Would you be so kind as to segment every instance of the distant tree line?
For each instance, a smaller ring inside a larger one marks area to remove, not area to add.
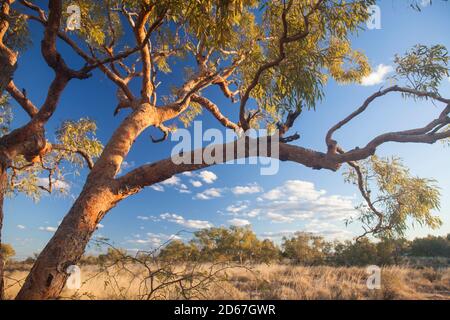
[[[276,245],[271,239],[260,240],[250,227],[233,227],[227,228],[213,228],[205,229],[195,232],[191,240],[186,242],[177,239],[171,241],[160,249],[158,259],[175,263],[180,263],[188,261],[199,262],[234,262],[242,264],[247,263],[288,263],[297,265],[314,266],[319,265],[342,266],[390,265],[399,264],[419,258],[445,258],[446,262],[450,261],[450,233],[446,236],[428,236],[410,241],[403,238],[397,239],[386,238],[375,241],[366,238],[350,241],[327,241],[324,237],[310,233],[298,232],[290,237],[283,237],[280,246]],[[104,264],[116,261],[126,255],[126,250],[109,248],[106,252],[97,256],[83,256],[82,264]],[[14,253],[14,249],[9,245],[3,244],[1,250],[5,260],[10,259]],[[34,259],[29,257],[25,262],[32,263]]]
[[[435,257],[450,258],[450,233],[445,237],[430,236],[409,241],[403,238],[399,239],[392,239],[386,238],[375,241],[366,238],[350,241],[327,241],[324,237],[310,233],[298,232],[292,236],[283,238],[279,247],[273,241],[268,239],[260,240],[249,227],[232,227],[228,228],[214,228],[206,229],[196,232],[193,238],[188,242],[177,240],[171,242],[160,251],[159,258],[176,262],[180,261],[192,260],[205,262],[232,261],[243,263],[289,263],[301,265],[363,266],[372,264],[381,265],[403,264],[408,258],[423,257],[431,258]]]

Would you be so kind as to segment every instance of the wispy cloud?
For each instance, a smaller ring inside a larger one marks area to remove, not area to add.
[[[393,67],[388,65],[381,64],[377,66],[377,68],[372,73],[365,77],[361,80],[361,85],[366,86],[371,86],[379,84],[385,81],[387,75],[393,71]]]
[[[245,219],[234,218],[227,221],[231,225],[240,227],[252,224],[249,221]]]
[[[357,213],[353,203],[354,198],[346,196],[329,194],[324,190],[319,189],[311,182],[299,180],[288,180],[281,185],[270,190],[262,194],[254,200],[238,201],[226,207],[226,213],[233,216],[236,221],[243,220],[251,222],[253,218],[270,221],[271,223],[282,224],[302,223],[308,232],[315,232],[327,235],[345,236],[349,232],[344,229],[343,220],[354,217]],[[272,233],[270,236],[275,237]]]
[[[70,191],[70,184],[67,182],[62,180],[56,179],[52,179],[52,188],[58,190],[64,191],[66,192]],[[44,177],[41,177],[37,179],[37,185],[40,186],[47,188],[49,187],[49,179]]]
[[[118,174],[120,174],[124,171],[128,169],[130,169],[134,167],[135,166],[135,162],[133,161],[123,161],[120,167]]]
[[[291,236],[296,232],[299,230],[279,230],[281,231],[272,232],[274,231],[261,232],[263,233],[259,234],[261,237],[268,238],[276,238],[287,237]]]
[[[127,240],[128,243],[132,243],[138,245],[144,245],[149,246],[153,248],[156,248],[164,245],[164,244],[169,242],[173,240],[179,240],[182,238],[177,235],[173,234],[169,235],[161,233],[148,233],[142,236],[139,234],[132,235],[132,239]],[[134,251],[139,251],[140,249],[136,250]]]
[[[211,184],[218,179],[217,175],[210,171],[205,170],[201,172],[198,175],[205,183],[210,184]]]
[[[161,219],[169,221],[183,226],[184,227],[188,228],[197,229],[209,228],[213,226],[213,224],[207,221],[201,220],[196,220],[186,219],[183,217],[179,215],[171,213],[165,213],[160,215]]]
[[[203,185],[201,181],[195,180],[190,180],[191,184],[195,187],[201,187]]]
[[[16,226],[18,227],[17,228],[22,230],[27,228],[26,227],[26,226],[20,224]]]
[[[161,220],[157,217],[153,216],[146,216],[138,215],[137,218],[138,220],[147,221],[152,221],[157,222]]]
[[[39,230],[53,233],[54,232],[58,229],[55,227],[48,226],[46,227],[39,227]]]
[[[156,191],[160,192],[164,192],[168,187],[168,189],[172,188],[176,190],[181,193],[188,194],[193,193],[189,190],[188,185],[189,184],[196,188],[202,187],[204,183],[207,184],[211,184],[215,182],[218,178],[216,174],[207,170],[205,170],[198,173],[192,172],[185,172],[177,176],[173,176],[157,184],[152,185],[151,188]],[[188,182],[182,178],[190,178]],[[203,196],[198,196],[201,198]]]
[[[170,178],[165,180],[158,184],[152,185],[151,188],[156,191],[160,192],[164,192],[165,188],[163,187],[168,187],[175,188],[178,192],[183,193],[192,193],[189,189],[186,184],[182,183],[182,181],[179,177],[175,176],[170,177]]]
[[[332,220],[341,221],[347,218],[353,217],[356,213],[351,197],[336,195],[328,195],[325,190],[318,190],[313,183],[299,180],[289,180],[282,185],[271,190],[259,197],[257,207],[266,212],[266,217],[273,222],[292,222],[298,220],[306,220],[315,218],[321,220]]]
[[[245,210],[248,208],[248,204],[246,203],[241,202],[237,202],[236,204],[231,205],[226,208],[226,211],[231,213],[232,214],[236,214]]]
[[[353,234],[349,230],[343,229],[343,228],[329,222],[317,220],[313,220],[304,227],[305,231],[315,234],[321,235],[329,239],[337,239],[341,240],[348,239],[352,238]]]
[[[209,188],[211,189],[207,189],[200,193],[197,193],[194,198],[194,199],[205,200],[209,200],[214,198],[218,198],[223,196],[223,189],[215,188]]]
[[[180,184],[180,178],[177,177],[177,176],[173,176],[168,179],[167,179],[160,183],[163,185],[171,186],[175,186]]]
[[[164,187],[158,184],[154,184],[156,185],[149,186],[154,190],[160,192],[164,192]]]
[[[202,200],[209,200],[215,198],[223,197],[226,193],[230,192],[237,196],[243,195],[247,195],[264,192],[263,190],[258,184],[254,183],[246,186],[238,186],[230,188],[213,188],[207,189],[202,192],[196,194],[193,199]]]
[[[263,189],[257,184],[251,184],[253,185],[243,186],[237,186],[231,189],[232,193],[236,195],[251,194],[259,193],[263,191]]]

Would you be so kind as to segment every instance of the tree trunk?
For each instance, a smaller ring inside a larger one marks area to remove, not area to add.
[[[82,256],[88,243],[98,224],[104,216],[117,202],[117,196],[112,193],[109,187],[88,182],[80,195],[64,219],[56,232],[39,256],[28,276],[16,299],[21,300],[32,300],[55,299],[59,297],[65,285],[68,275],[66,271],[69,266],[76,265]]]
[[[83,190],[69,212],[65,217],[52,238],[38,257],[16,299],[25,300],[54,299],[58,298],[65,285],[68,275],[66,271],[69,266],[74,265],[80,260],[88,243],[98,224],[107,212],[128,195],[119,190],[121,184],[113,178],[119,170],[122,162],[135,140],[143,130],[154,123],[156,108],[147,103],[140,106],[129,116],[125,120],[115,132],[103,151],[89,175]]]
[[[12,79],[16,68],[17,55],[14,52],[4,45],[4,37],[9,27],[9,19],[10,6],[15,0],[7,0],[5,1],[0,1],[0,71],[0,95],[2,94],[6,87]]]
[[[6,167],[2,164],[0,164],[0,300],[4,300],[4,272],[5,262],[2,255],[1,251],[2,243],[2,231],[4,214],[3,209],[4,198],[7,180],[7,172]]]

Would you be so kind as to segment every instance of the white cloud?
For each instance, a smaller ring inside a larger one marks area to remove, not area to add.
[[[57,179],[53,179],[52,182],[52,188],[55,189],[68,192],[70,189],[70,184],[62,180]],[[37,179],[37,185],[40,186],[47,188],[49,187],[49,179],[44,177],[41,177]]]
[[[228,221],[231,225],[240,227],[243,226],[249,225],[251,224],[250,221],[249,221],[245,219],[233,218],[235,219],[228,220]]]
[[[245,216],[250,218],[254,218],[260,215],[261,211],[260,209],[253,209],[247,212],[242,216]]]
[[[17,228],[22,230],[27,228],[26,227],[26,226],[20,224],[16,226],[18,227]]]
[[[205,170],[201,172],[198,175],[204,182],[208,184],[212,184],[218,178],[217,175],[210,171]]]
[[[104,225],[99,223],[97,226],[98,229],[100,229],[104,228]]]
[[[52,233],[56,231],[58,229],[55,227],[48,226],[46,227],[39,227],[39,230],[48,232],[52,232]]]
[[[335,239],[344,240],[352,238],[352,233],[349,231],[343,228],[328,222],[321,221],[317,220],[313,220],[305,226],[305,231],[323,236],[329,239]]]
[[[238,204],[228,206],[226,209],[229,212],[233,214],[236,214],[243,211],[244,210],[248,208],[248,205],[246,204],[236,203]]]
[[[129,161],[123,161],[120,167],[118,174],[120,174],[125,170],[129,169],[135,166],[135,162],[133,161],[127,162]]]
[[[312,219],[317,219],[323,221],[331,221],[342,224],[343,220],[353,217],[357,214],[353,204],[353,197],[349,197],[338,195],[328,195],[325,190],[317,189],[315,185],[311,182],[298,180],[288,180],[281,185],[264,193],[255,200],[252,204],[248,201],[244,203],[239,201],[227,207],[226,211],[239,218],[253,218],[258,217],[266,219],[274,223],[292,223],[298,221],[308,222]]]
[[[156,222],[160,221],[161,220],[157,217],[153,216],[142,216],[141,215],[137,216],[138,221],[139,220],[146,221],[151,221],[149,220]]]
[[[211,188],[199,193],[198,192],[194,198],[194,199],[205,200],[209,200],[209,199],[222,197],[223,190],[221,189],[215,188]]]
[[[169,235],[161,233],[147,233],[146,235],[142,236],[140,234],[136,234],[132,235],[134,239],[130,239],[126,242],[133,243],[139,245],[147,245],[154,248],[163,246],[165,244],[171,241],[175,240],[179,240],[183,239],[179,236],[174,234]]]
[[[316,200],[327,192],[324,190],[316,190],[314,184],[310,182],[298,180],[288,180],[281,186],[273,189],[262,195],[262,198],[266,200],[283,201],[312,201]]]
[[[253,185],[243,186],[237,186],[231,189],[232,193],[236,195],[251,194],[259,193],[263,191],[263,190],[260,186],[256,184],[251,184]]]
[[[151,247],[157,247],[161,246],[162,242],[162,241],[160,238],[156,237],[147,237],[149,238],[141,239],[136,239],[128,240],[127,242],[136,244],[141,245],[148,245]]]
[[[191,193],[186,184],[182,183],[181,179],[180,178],[176,176],[172,176],[171,178],[165,180],[158,185],[158,184],[152,186],[153,189],[160,192],[164,191],[164,187],[162,185],[169,187],[173,187],[174,188],[181,193]]]
[[[273,222],[278,223],[294,222],[292,221],[296,220],[292,217],[278,213],[272,212],[268,212],[265,216]]]
[[[299,230],[279,230],[281,231],[271,232],[273,231],[265,232],[261,233],[260,235],[261,237],[276,238],[287,237],[291,236]]]
[[[159,216],[164,220],[166,220],[183,226],[188,228],[197,229],[209,228],[213,226],[210,222],[202,220],[196,220],[186,219],[180,215],[168,213],[164,213]]]
[[[195,187],[201,187],[203,185],[200,181],[196,180],[190,180],[191,184]]]
[[[182,175],[189,177],[193,177],[194,175],[194,173],[189,171],[185,171],[187,172],[183,172]]]
[[[386,76],[393,71],[393,67],[392,66],[380,64],[377,67],[372,73],[365,77],[363,77],[361,81],[361,85],[366,86],[371,86],[379,84],[383,82],[384,82]]]
[[[161,184],[171,186],[175,186],[180,184],[180,179],[178,177],[174,176],[173,176],[168,179],[164,180]]]
[[[158,184],[154,184],[156,185],[149,186],[154,190],[160,192],[164,192],[164,187]]]

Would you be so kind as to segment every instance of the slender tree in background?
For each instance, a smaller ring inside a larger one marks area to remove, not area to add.
[[[438,93],[439,82],[448,76],[448,56],[445,47],[419,45],[397,58],[396,85],[375,92],[357,109],[326,132],[324,151],[308,149],[292,142],[300,138],[297,134],[289,135],[290,130],[301,115],[314,108],[324,95],[323,88],[329,77],[340,83],[356,83],[371,71],[366,56],[352,48],[349,38],[368,18],[368,8],[375,0],[292,0],[278,1],[238,0],[140,0],[73,1],[49,0],[47,9],[26,0],[18,0],[13,6],[18,15],[13,20],[10,9],[11,1],[2,1],[4,10],[2,28],[9,28],[7,21],[24,19],[26,25],[33,23],[42,25],[44,30],[41,46],[42,56],[54,73],[45,101],[39,109],[11,80],[6,87],[7,93],[30,115],[30,122],[0,137],[2,196],[6,190],[7,172],[14,171],[14,162],[22,161],[24,166],[42,165],[46,156],[62,151],[66,160],[84,159],[91,169],[81,192],[54,235],[39,256],[17,298],[22,299],[58,298],[67,278],[66,268],[78,262],[98,224],[115,205],[145,188],[183,172],[197,170],[223,161],[176,164],[169,158],[139,167],[119,176],[121,166],[137,139],[149,126],[161,129],[162,138],[152,138],[154,142],[163,142],[171,132],[170,122],[188,124],[206,111],[217,119],[218,125],[235,130],[245,144],[245,154],[238,152],[237,141],[215,148],[221,150],[231,149],[235,158],[263,155],[301,164],[312,169],[324,169],[334,173],[347,163],[351,171],[347,180],[357,185],[365,201],[360,217],[368,233],[383,236],[404,232],[409,218],[434,228],[441,222],[430,213],[439,206],[439,194],[431,181],[415,178],[391,160],[372,158],[380,145],[390,142],[405,143],[433,143],[450,137],[450,101]],[[71,81],[87,79],[95,69],[100,70],[117,88],[117,105],[111,107],[111,113],[126,112],[130,113],[116,129],[102,151],[100,146],[75,129],[76,137],[68,137],[59,149],[46,140],[45,126],[57,107],[61,94]],[[335,133],[368,109],[373,101],[397,93],[410,100],[427,99],[442,107],[441,115],[419,128],[386,133],[370,138],[365,146],[346,149],[334,137]],[[279,141],[279,153],[273,154],[253,147],[255,141],[241,133],[256,127],[267,128]],[[174,88],[169,96],[160,96],[160,73],[170,74],[172,65],[182,59],[185,65],[184,83]],[[228,117],[223,114],[223,107],[211,100],[204,90],[216,86],[235,107],[235,115]],[[74,71],[56,48],[59,40],[71,47],[85,65]],[[81,12],[81,29],[69,32],[63,22],[67,20],[66,6],[77,4]],[[375,200],[369,188],[379,188],[380,198]],[[83,139],[89,147],[80,148],[75,139]],[[137,92],[129,86],[132,81],[141,83]],[[194,159],[194,151],[184,153],[185,159]],[[378,176],[372,183],[368,183],[372,170]],[[389,179],[393,174],[398,175],[399,179]],[[398,195],[398,190],[408,191]]]

